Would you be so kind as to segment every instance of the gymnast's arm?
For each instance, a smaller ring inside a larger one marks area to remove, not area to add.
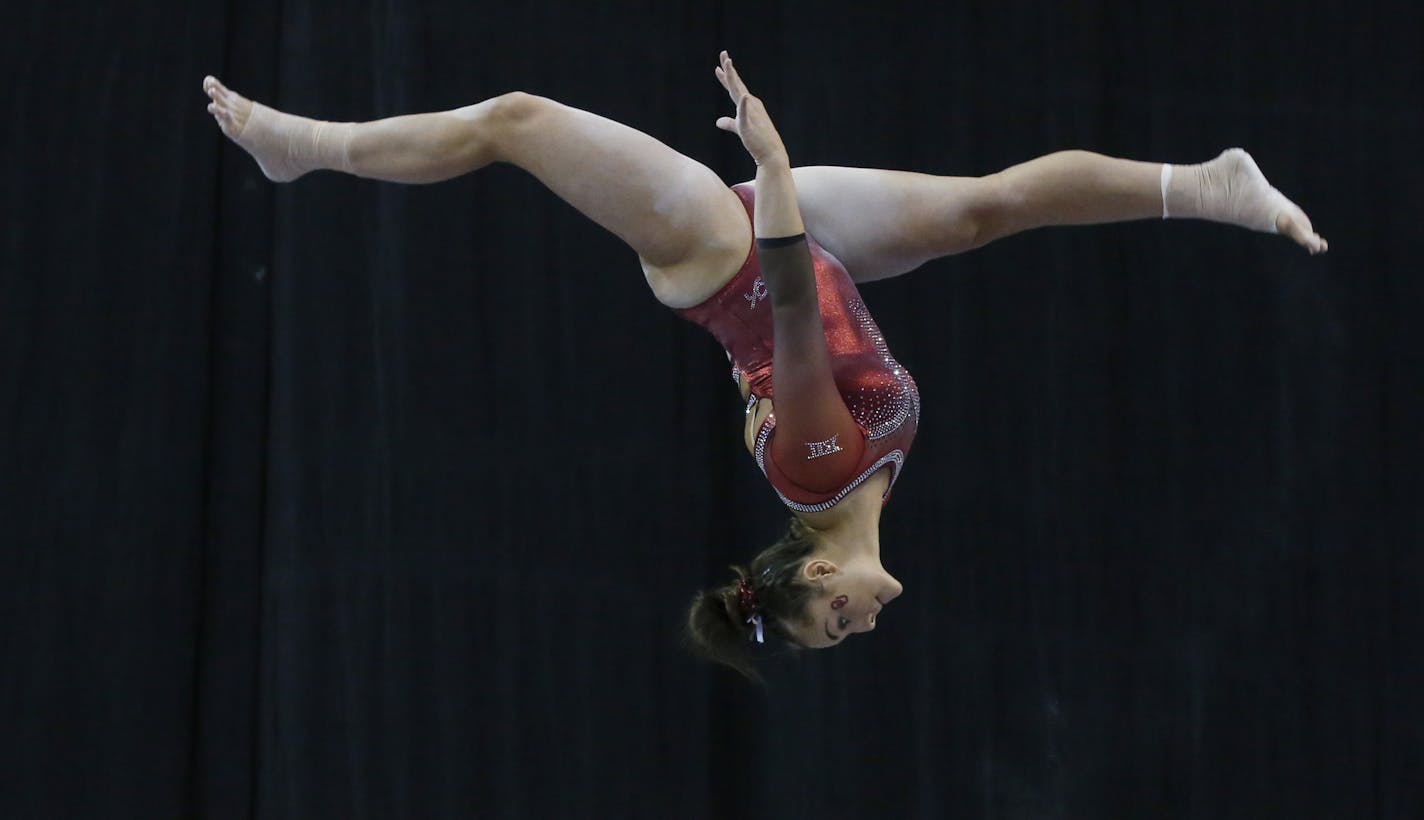
[[[764,227],[759,217],[766,210],[773,211],[768,225],[786,224],[788,216],[800,223],[789,165],[778,166],[767,163],[757,170],[756,232],[763,276],[768,288],[773,315],[773,386],[778,427],[771,454],[780,470],[797,485],[815,492],[832,492],[849,481],[863,454],[864,439],[845,405],[834,380],[821,317],[813,265],[803,230],[790,234]],[[766,240],[802,234],[793,242],[785,244]],[[782,205],[789,202],[789,212]]]
[[[773,313],[773,386],[778,429],[770,453],[779,469],[797,485],[814,492],[831,492],[850,480],[866,445],[834,382],[820,311],[814,272],[787,153],[761,102],[746,91],[725,53],[718,75],[738,103],[737,120],[719,119],[719,127],[736,131],[757,164],[754,227],[763,276],[768,289]]]

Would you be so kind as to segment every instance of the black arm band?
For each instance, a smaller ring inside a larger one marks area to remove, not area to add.
[[[756,243],[759,250],[763,250],[779,248],[789,246],[805,240],[806,235],[804,232],[796,235],[783,237],[770,238],[756,237]]]

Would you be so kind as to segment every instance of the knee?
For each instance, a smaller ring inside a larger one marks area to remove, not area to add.
[[[1015,185],[1013,180],[999,172],[976,179],[975,193],[967,210],[966,219],[970,234],[969,247],[977,248],[1017,232],[1023,226],[1019,225],[1025,210],[1024,193]]]
[[[549,102],[544,98],[522,91],[511,91],[495,97],[488,101],[492,104],[490,115],[498,119],[513,120],[526,119],[539,109],[543,104]]]
[[[496,132],[519,130],[528,126],[530,122],[536,119],[540,112],[552,105],[552,101],[523,91],[513,91],[498,96],[486,101],[489,107],[484,118],[487,125]]]
[[[551,100],[521,91],[513,91],[488,99],[476,104],[457,109],[453,112],[456,117],[466,122],[477,142],[497,151],[502,139],[517,138],[520,131],[525,130],[538,118],[540,112],[553,104]]]

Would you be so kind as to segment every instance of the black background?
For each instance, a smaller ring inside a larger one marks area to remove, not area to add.
[[[0,813],[7,817],[1093,817],[1419,817],[1423,814],[1420,456],[1424,456],[1419,216],[1424,17],[1418,3],[678,3],[23,4],[5,11],[0,298]],[[739,444],[739,404],[716,342],[655,304],[630,250],[507,166],[432,187],[398,187],[324,173],[275,187],[211,123],[199,85],[206,72],[277,108],[341,121],[447,108],[522,88],[635,125],[737,182],[753,171],[736,140],[712,127],[728,107],[711,69],[725,46],[772,111],[796,161],[978,175],[1063,147],[1185,163],[1242,144],[1333,244],[1315,259],[1281,239],[1203,223],[1153,223],[1033,232],[862,290],[899,359],[917,375],[925,404],[920,436],[882,524],[883,560],[907,587],[872,639],[770,662],[764,691],[688,658],[678,643],[685,601],[778,534],[785,515]]]

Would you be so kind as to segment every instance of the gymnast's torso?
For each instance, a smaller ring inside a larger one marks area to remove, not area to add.
[[[866,443],[859,465],[845,476],[837,490],[817,493],[795,484],[776,466],[771,447],[777,424],[774,410],[766,409],[774,395],[772,380],[773,326],[771,308],[754,242],[741,269],[719,290],[702,304],[676,312],[711,332],[729,353],[735,377],[741,382],[752,424],[749,443],[759,466],[788,508],[806,515],[828,510],[863,485],[883,486],[882,498],[887,498],[918,428],[919,394],[911,375],[894,359],[847,270],[808,235],[816,280],[818,302],[836,387]],[[751,216],[755,188],[741,184],[733,188]],[[885,480],[876,475],[886,468]]]

